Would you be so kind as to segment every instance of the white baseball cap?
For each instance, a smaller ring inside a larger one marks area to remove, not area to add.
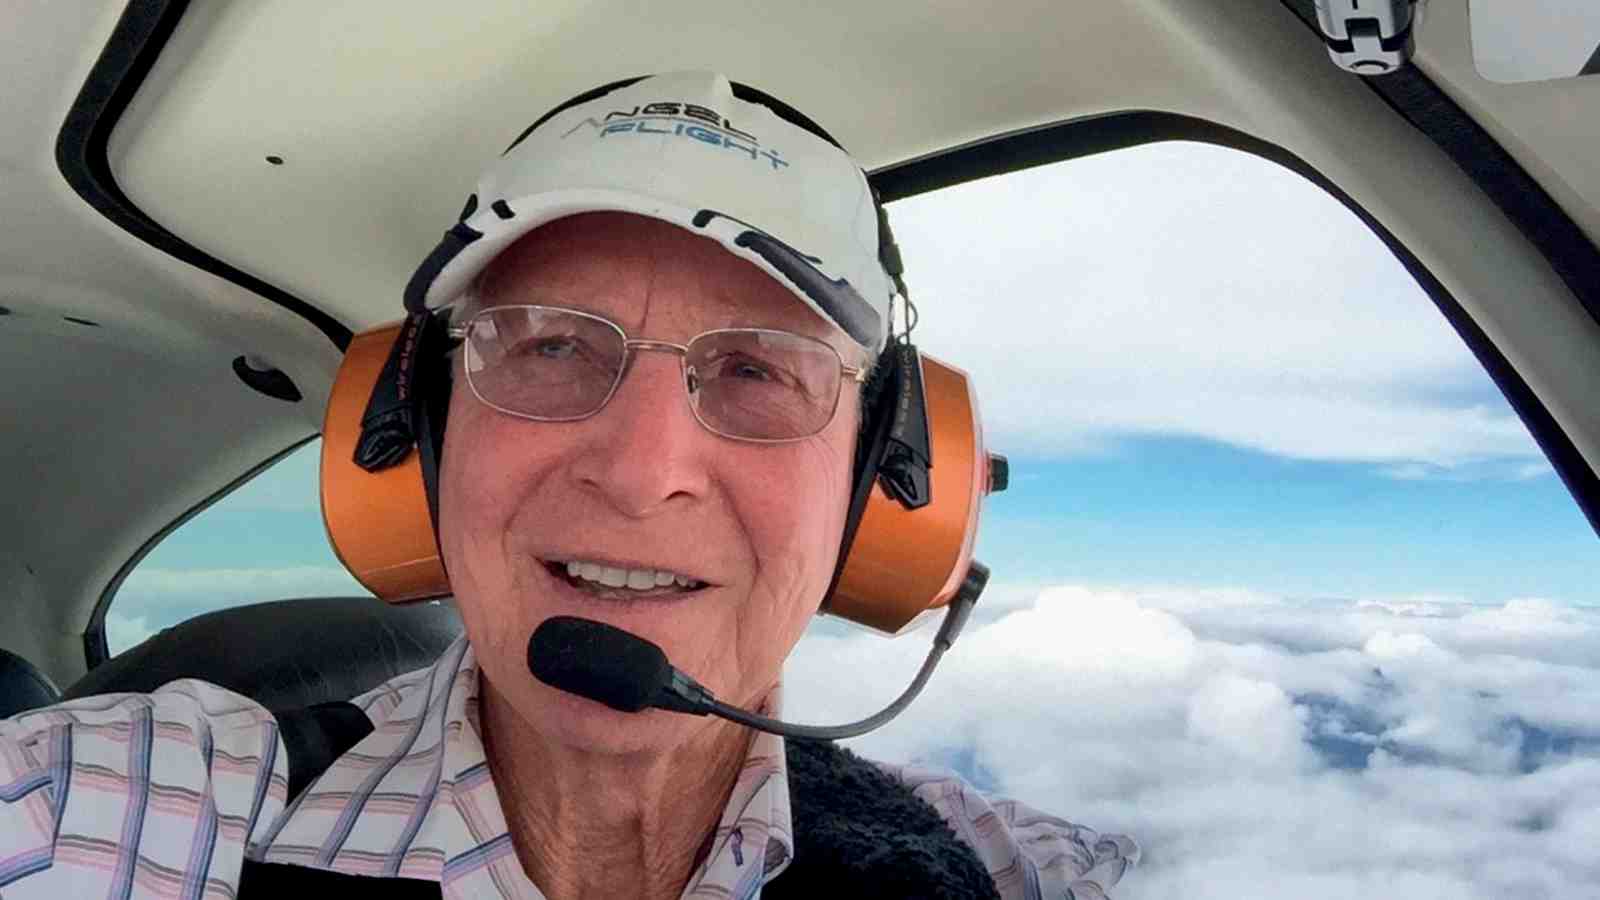
[[[453,304],[495,256],[540,224],[587,211],[621,211],[652,217],[719,241],[728,251],[755,264],[865,348],[876,351],[884,347],[896,282],[883,261],[899,266],[891,239],[881,238],[879,207],[862,169],[814,123],[778,100],[711,72],[677,72],[613,83],[579,96],[535,121],[482,175],[460,218],[413,274],[405,292],[406,309],[415,312]]]

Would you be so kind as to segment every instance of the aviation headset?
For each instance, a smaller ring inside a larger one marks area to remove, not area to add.
[[[879,227],[878,258],[906,305],[907,330],[892,334],[863,390],[862,427],[857,441],[848,514],[833,581],[821,610],[887,634],[898,634],[959,597],[974,602],[987,581],[988,569],[971,558],[983,496],[1007,487],[1006,458],[986,452],[974,390],[966,372],[920,353],[910,340],[914,309],[907,304],[900,257],[879,197],[873,192]],[[332,389],[323,432],[321,496],[324,521],[335,553],[354,577],[381,599],[398,603],[450,595],[451,591],[438,543],[438,476],[452,375],[447,309],[416,309],[403,320],[360,333],[352,339]],[[835,140],[803,114],[758,90],[734,83],[735,96],[769,107],[775,114],[838,147]],[[562,110],[639,80],[630,79],[581,94],[546,114],[517,139]]]

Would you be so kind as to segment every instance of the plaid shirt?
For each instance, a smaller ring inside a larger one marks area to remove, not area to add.
[[[5,898],[130,897],[232,898],[243,856],[367,876],[395,876],[440,881],[446,898],[543,898],[519,865],[478,733],[478,672],[469,643],[462,637],[431,667],[402,675],[352,701],[366,712],[375,730],[336,761],[285,810],[286,760],[274,721],[264,708],[237,694],[194,679],[174,682],[149,695],[112,695],[75,701],[0,722],[0,890]],[[1140,855],[1134,842],[1045,815],[1017,802],[987,798],[948,769],[881,766],[931,805],[978,854],[1004,898],[1099,898]],[[752,898],[788,865],[794,851],[783,740],[758,733],[702,862],[685,887],[683,898]]]

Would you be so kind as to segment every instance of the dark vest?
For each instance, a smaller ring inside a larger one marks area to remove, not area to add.
[[[932,808],[876,766],[829,742],[786,740],[795,854],[786,870],[762,888],[763,900],[917,897],[941,900],[998,900],[998,893],[981,861]],[[412,879],[376,879],[297,866],[245,860],[237,900],[299,897],[380,895],[395,900],[437,900],[442,896],[439,883]],[[356,706],[346,703],[329,703],[277,715],[289,756],[289,795],[291,799],[371,730],[371,724]]]

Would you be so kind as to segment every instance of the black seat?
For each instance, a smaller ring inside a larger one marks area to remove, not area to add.
[[[21,712],[57,703],[60,698],[60,691],[48,677],[28,660],[9,651],[0,649],[0,719],[8,718]]]
[[[211,682],[252,698],[272,710],[294,709],[324,702],[349,699],[394,676],[431,664],[463,629],[458,614],[449,603],[426,603],[394,606],[370,597],[292,599],[237,607],[201,615],[167,629],[96,667],[65,691],[65,699],[122,691],[148,692],[174,679],[192,677]]]

